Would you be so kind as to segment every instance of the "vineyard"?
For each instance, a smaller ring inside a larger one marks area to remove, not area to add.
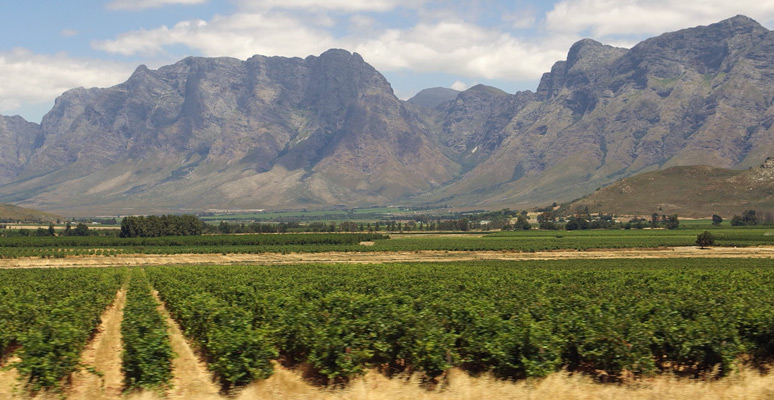
[[[0,272],[0,323],[1,327],[0,347],[4,360],[17,348],[18,361],[13,364],[22,377],[27,388],[32,391],[58,387],[63,379],[79,368],[80,353],[100,321],[100,314],[112,301],[125,278],[125,270],[109,269],[67,269],[63,270],[29,271],[12,270]]]
[[[500,251],[529,252],[568,249],[580,250],[597,249],[677,247],[694,245],[698,235],[706,229],[680,229],[675,230],[522,231],[469,234],[440,234],[426,235],[418,234],[388,235],[377,233],[342,233],[215,235],[141,238],[120,238],[115,236],[9,237],[0,241],[0,258],[8,259],[25,257],[46,258],[63,258],[77,256],[114,256],[122,254],[229,254],[292,253],[426,251]],[[774,244],[774,232],[766,228],[730,228],[712,229],[716,246],[737,247],[769,245]],[[367,246],[361,245],[364,241],[372,245]]]
[[[678,260],[581,260],[526,262],[418,263],[362,265],[221,266],[217,267],[171,266],[125,269],[0,270],[0,319],[4,327],[0,343],[4,359],[20,373],[27,391],[61,387],[70,373],[80,367],[78,355],[99,323],[99,316],[122,286],[129,288],[122,327],[125,388],[166,388],[174,374],[166,328],[150,290],[157,290],[164,306],[199,350],[224,391],[267,378],[273,374],[275,360],[288,367],[303,367],[312,383],[342,385],[374,368],[387,375],[409,372],[422,375],[430,383],[442,380],[452,366],[476,375],[487,371],[503,379],[542,377],[565,368],[615,380],[625,376],[647,376],[669,371],[688,376],[729,375],[741,359],[754,366],[766,364],[774,354],[774,271],[769,260],[682,259]]]

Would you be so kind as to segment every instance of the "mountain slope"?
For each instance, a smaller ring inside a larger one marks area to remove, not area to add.
[[[676,214],[687,217],[708,217],[716,213],[728,219],[734,215],[740,215],[744,210],[751,209],[761,211],[774,210],[774,158],[762,166],[746,170],[733,170],[703,166],[680,166],[641,174],[621,180],[569,204],[565,207],[570,214],[587,209],[592,213],[603,212],[624,215]]]
[[[306,59],[256,56],[244,61],[228,58],[188,58],[153,71],[141,65],[125,83],[106,89],[72,89],[61,96],[39,126],[14,117],[0,119],[0,201],[69,214],[123,214],[233,208],[305,208],[393,203],[432,205],[445,204],[482,207],[523,207],[578,198],[619,179],[672,166],[697,165],[741,169],[758,165],[774,151],[774,33],[747,17],[739,16],[717,23],[664,34],[624,50],[586,39],[571,46],[566,60],[557,62],[543,77],[537,90],[511,94],[481,84],[462,92],[432,89],[407,102],[398,100],[385,78],[357,54],[335,49]]]
[[[445,102],[454,100],[460,92],[454,89],[439,87],[423,89],[414,96],[407,100],[408,103],[425,107],[433,108]]]
[[[97,208],[106,204],[113,208],[148,212],[156,209],[241,207],[252,208],[342,204],[371,204],[428,190],[454,176],[457,166],[439,151],[393,93],[389,83],[358,55],[341,50],[334,50],[307,59],[256,56],[247,60],[190,58],[155,71],[140,66],[126,83],[107,89],[74,89],[62,95],[41,123],[44,140],[14,183],[0,188],[0,198],[50,209]]]
[[[739,16],[716,24],[666,34],[645,41],[629,50],[613,48],[590,40],[580,41],[571,48],[566,61],[559,62],[542,79],[533,100],[521,93],[507,97],[497,103],[527,101],[499,116],[503,120],[494,127],[484,127],[484,122],[478,124],[485,139],[500,143],[492,153],[454,183],[420,198],[426,202],[445,202],[491,206],[526,205],[579,197],[603,185],[636,173],[677,165],[707,164],[719,167],[742,168],[757,164],[774,152],[773,116],[774,78],[774,34],[748,18]],[[493,121],[475,111],[455,117],[463,121]],[[465,108],[453,103],[440,113]],[[448,138],[452,133],[440,132]]]
[[[30,222],[43,223],[54,222],[62,218],[53,214],[31,209],[8,204],[0,204],[0,221],[5,222]]]

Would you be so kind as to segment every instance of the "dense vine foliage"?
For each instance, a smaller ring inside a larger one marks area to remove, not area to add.
[[[139,238],[124,238],[105,236],[73,237],[18,237],[6,238],[0,242],[0,258],[37,257],[60,258],[72,255],[102,255],[111,256],[119,254],[186,254],[292,252],[357,251],[364,248],[359,242],[387,239],[387,235],[368,233],[344,234],[265,234],[243,235],[174,236]]]
[[[120,237],[126,238],[137,237],[185,236],[193,236],[202,234],[204,226],[203,222],[193,215],[170,215],[152,216],[127,216],[122,219],[120,231]]]
[[[124,271],[113,269],[79,269],[45,270],[32,269],[28,270],[0,270],[0,348],[5,353],[16,345],[21,347],[17,353],[20,358],[14,365],[24,379],[31,390],[56,388],[64,378],[79,367],[80,353],[89,338],[100,322],[100,315],[113,300],[124,278]]]
[[[127,301],[121,327],[121,332],[123,344],[122,365],[125,378],[125,385],[128,390],[139,388],[162,388],[168,386],[172,377],[172,359],[174,355],[170,343],[165,320],[158,311],[159,304],[152,295],[146,275],[142,269],[133,269],[127,295]]]
[[[769,260],[629,260],[624,267],[618,260],[404,264],[359,266],[341,265],[315,265],[271,267],[235,266],[203,268],[149,267],[148,276],[186,333],[206,351],[212,368],[226,385],[241,384],[271,375],[271,361],[279,356],[287,362],[305,363],[327,382],[343,382],[373,366],[386,371],[420,371],[433,378],[454,365],[472,372],[491,371],[504,378],[540,377],[563,368],[582,371],[603,371],[614,377],[627,371],[640,375],[669,370],[702,374],[715,370],[725,375],[743,353],[763,361],[774,354],[774,273]]]

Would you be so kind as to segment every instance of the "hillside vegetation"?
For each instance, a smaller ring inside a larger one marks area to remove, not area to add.
[[[645,173],[621,180],[571,203],[567,207],[569,214],[588,208],[591,213],[601,212],[625,215],[676,214],[685,217],[708,217],[715,213],[727,219],[749,209],[763,211],[774,210],[774,167],[762,167],[745,170],[733,170],[703,166],[681,166]]]
[[[59,216],[49,213],[33,209],[7,204],[0,204],[0,221],[5,222],[48,222],[55,221],[60,218]]]

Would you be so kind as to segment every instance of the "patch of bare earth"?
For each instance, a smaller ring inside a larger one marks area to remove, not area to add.
[[[5,399],[13,398],[18,381],[18,374],[16,370],[12,368],[10,369],[3,369],[7,366],[14,362],[20,361],[18,357],[12,356],[4,363],[0,363],[0,398]]]
[[[160,303],[159,311],[166,320],[170,336],[170,340],[173,350],[177,356],[173,360],[173,376],[172,387],[166,394],[166,398],[175,399],[205,399],[216,398],[219,388],[213,381],[212,375],[207,368],[206,363],[197,356],[185,338],[179,326],[171,317],[159,299],[157,294],[154,290],[154,295]],[[151,393],[146,393],[144,398],[152,398]]]
[[[75,400],[120,399],[123,389],[124,379],[121,367],[122,361],[121,323],[123,318],[123,311],[126,301],[126,289],[120,289],[114,302],[102,315],[102,320],[98,332],[84,350],[81,357],[82,363],[87,366],[92,367],[102,375],[100,376],[85,370],[74,373],[71,378],[71,385],[66,398]]]
[[[498,251],[407,251],[385,252],[335,252],[313,253],[207,254],[183,254],[165,255],[125,254],[114,256],[70,256],[63,258],[38,258],[32,257],[12,259],[0,259],[0,268],[94,267],[133,266],[179,264],[208,264],[215,265],[238,264],[259,264],[346,263],[432,262],[453,261],[510,260],[600,259],[688,258],[774,258],[774,247],[715,247],[704,249],[694,246],[680,247],[649,248],[641,249],[595,249],[579,251],[571,250],[524,252]]]

